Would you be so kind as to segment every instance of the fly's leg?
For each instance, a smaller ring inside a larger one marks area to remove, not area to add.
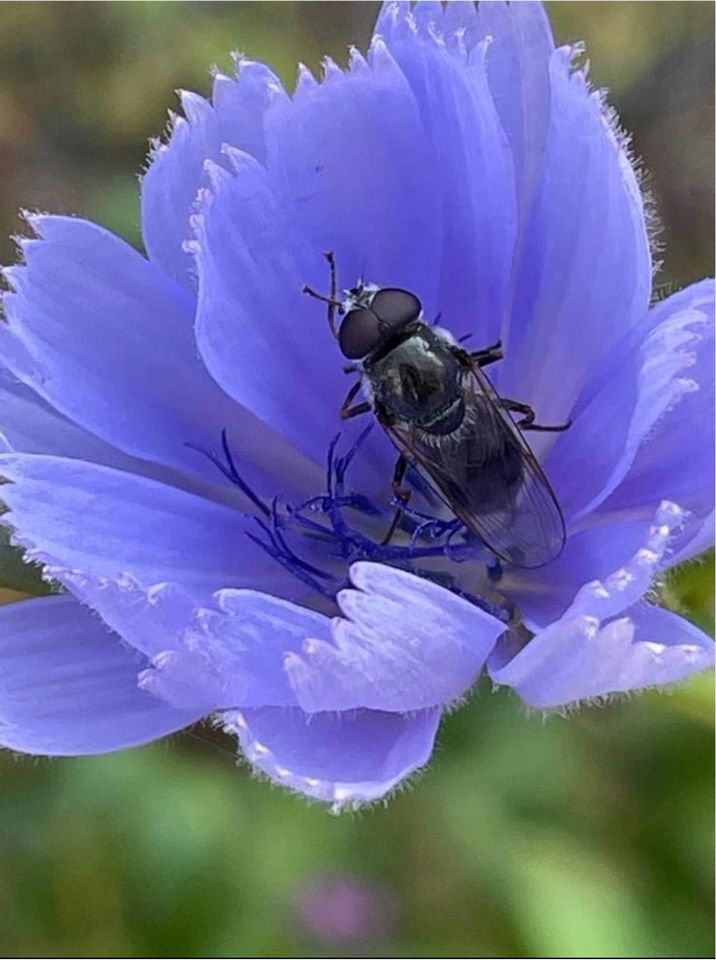
[[[395,465],[392,482],[393,496],[400,504],[397,508],[390,526],[380,545],[385,545],[389,544],[403,516],[405,507],[409,503],[412,493],[410,490],[402,486],[403,481],[409,464],[407,458],[401,453],[398,458]]]
[[[342,305],[341,301],[337,299],[337,277],[334,253],[332,251],[324,254],[329,265],[331,282],[330,294],[327,296],[316,291],[308,285],[303,285],[302,292],[328,305],[328,320],[329,326],[334,337],[338,339],[338,332],[336,326],[336,310],[342,312]]]
[[[343,421],[363,414],[372,410],[371,404],[367,402],[362,402],[352,406],[352,403],[361,386],[361,382],[357,381],[350,389],[341,407],[340,416]]]
[[[335,319],[336,304],[340,305],[340,301],[337,300],[337,279],[335,259],[333,251],[329,251],[324,254],[329,266],[331,284],[330,289],[330,301],[328,305],[328,320],[330,328],[333,333],[334,337],[338,338]]]
[[[499,341],[493,345],[478,351],[471,352],[469,356],[473,363],[479,367],[483,367],[495,362],[502,360],[504,356],[502,349],[502,342]]]
[[[470,352],[459,346],[452,347],[451,351],[463,367],[468,368],[483,367],[503,359],[502,342],[498,342],[486,348],[476,351]],[[463,337],[460,342],[464,341],[467,337]]]
[[[559,425],[542,425],[534,422],[536,414],[532,407],[527,404],[509,399],[501,398],[502,407],[510,412],[522,414],[522,418],[515,423],[521,429],[526,430],[548,432],[561,432],[567,430],[571,425],[571,420]]]

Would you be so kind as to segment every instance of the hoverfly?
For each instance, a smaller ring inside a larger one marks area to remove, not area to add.
[[[393,491],[399,506],[384,543],[394,535],[412,493],[402,485],[408,466],[414,466],[452,511],[498,558],[520,568],[535,568],[549,563],[561,553],[565,542],[565,526],[557,498],[523,435],[522,430],[564,431],[571,423],[554,426],[537,425],[531,406],[499,396],[482,369],[504,357],[500,343],[478,351],[466,352],[448,331],[426,323],[419,298],[409,291],[360,282],[339,301],[334,256],[326,253],[331,275],[331,292],[327,297],[306,286],[304,292],[328,304],[328,322],[345,358],[353,362],[345,371],[360,373],[360,378],[351,388],[341,409],[342,420],[372,411],[399,452],[393,478]],[[360,388],[368,400],[353,404]],[[339,329],[336,325],[336,311],[342,318]],[[521,416],[516,423],[511,414]]]

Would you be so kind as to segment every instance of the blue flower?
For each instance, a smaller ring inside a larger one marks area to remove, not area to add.
[[[682,679],[712,662],[712,643],[694,626],[646,599],[666,569],[706,549],[712,539],[713,283],[705,280],[652,305],[652,267],[645,207],[626,142],[599,94],[590,89],[575,48],[556,48],[538,3],[422,3],[385,5],[366,59],[354,50],[346,71],[327,61],[322,82],[302,68],[292,97],[264,65],[240,59],[236,77],[216,75],[211,102],[185,93],[167,143],[156,143],[141,189],[146,258],[100,227],[79,219],[31,214],[32,239],[19,239],[23,263],[8,269],[0,338],[0,461],[7,523],[26,552],[65,592],[0,609],[0,742],[17,751],[55,755],[102,753],[149,741],[209,716],[236,734],[247,760],[278,783],[339,806],[380,798],[428,760],[443,710],[464,698],[485,668],[496,684],[511,685],[530,707],[547,708]],[[492,368],[498,392],[530,404],[545,424],[573,420],[568,432],[539,434],[533,446],[562,504],[568,539],[560,558],[536,570],[496,565],[484,547],[434,504],[415,474],[416,504],[393,541],[381,543],[393,510],[390,480],[395,451],[372,415],[341,425],[339,411],[350,381],[320,305],[302,293],[303,284],[326,290],[325,250],[333,251],[345,286],[361,278],[418,293],[427,317],[480,348],[501,339],[506,359]]]

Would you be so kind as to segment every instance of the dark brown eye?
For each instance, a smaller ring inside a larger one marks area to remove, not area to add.
[[[391,332],[417,320],[422,310],[422,306],[419,298],[409,291],[397,288],[383,288],[376,293],[371,303],[371,309],[381,322],[381,328],[387,332]]]
[[[379,345],[383,337],[381,321],[372,310],[363,308],[349,311],[342,322],[339,332],[339,346],[344,356],[349,359],[362,359]]]

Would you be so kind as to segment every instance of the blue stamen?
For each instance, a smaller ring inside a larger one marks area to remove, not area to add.
[[[451,574],[440,571],[428,571],[415,566],[419,562],[447,558],[456,563],[472,560],[484,562],[484,546],[480,540],[471,536],[459,518],[443,519],[405,505],[402,528],[411,535],[408,544],[383,543],[364,534],[350,525],[342,511],[352,510],[365,517],[382,517],[386,512],[368,497],[345,489],[347,471],[373,428],[373,422],[357,436],[343,457],[337,453],[342,434],[337,434],[329,444],[326,461],[326,493],[313,496],[298,505],[282,504],[275,497],[268,506],[241,477],[229,446],[226,429],[221,434],[223,459],[211,452],[191,444],[187,445],[203,454],[254,503],[263,516],[253,518],[260,531],[260,536],[248,532],[248,537],[285,569],[317,593],[333,600],[338,591],[349,584],[347,580],[323,569],[300,555],[300,542],[311,546],[312,554],[323,547],[325,559],[339,559],[348,565],[360,560],[370,560],[396,566],[445,585],[450,590],[504,621],[509,619],[512,611],[460,590]],[[411,482],[420,492],[428,485],[414,469],[407,474]],[[490,580],[499,581],[502,571],[497,561],[489,570]],[[297,547],[290,545],[288,537],[292,532],[303,534],[296,538]]]
[[[226,427],[221,431],[221,444],[226,463],[222,462],[219,456],[199,445],[187,442],[183,445],[207,457],[218,470],[232,483],[239,488],[264,516],[270,516],[270,509],[243,479],[239,473],[229,446]]]
[[[262,549],[281,566],[316,592],[334,601],[337,588],[328,586],[313,577],[300,567],[296,565],[276,551],[271,549],[269,545],[251,533],[247,533],[248,538]]]
[[[332,579],[331,575],[304,560],[289,547],[283,535],[279,533],[278,528],[273,518],[271,526],[259,518],[254,518],[255,522],[266,535],[276,555],[282,557],[307,573],[323,579]]]
[[[335,542],[338,546],[342,557],[349,562],[364,559],[410,566],[412,561],[449,556],[457,562],[467,559],[474,559],[482,553],[482,544],[468,541],[457,545],[452,542],[454,537],[466,529],[459,519],[443,520],[410,508],[406,509],[407,518],[419,521],[408,545],[384,544],[368,537],[349,526],[342,512],[345,507],[361,508],[363,513],[377,516],[383,513],[368,497],[344,493],[345,478],[348,467],[370,432],[372,425],[360,434],[344,457],[338,457],[336,453],[340,434],[331,441],[327,455],[327,495],[313,497],[296,508],[287,508],[287,518],[300,526]],[[328,518],[330,529],[303,515],[306,510],[319,511]],[[421,539],[432,539],[432,544],[419,543]]]

